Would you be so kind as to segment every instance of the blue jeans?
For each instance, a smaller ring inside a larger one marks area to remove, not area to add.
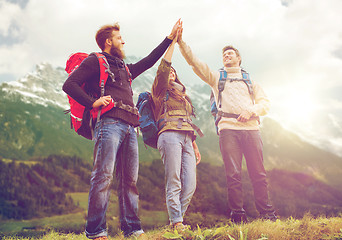
[[[119,119],[107,118],[102,118],[96,125],[94,133],[94,139],[95,144],[94,151],[94,160],[93,169],[91,175],[88,208],[88,214],[86,228],[86,237],[93,238],[103,236],[107,236],[106,211],[108,206],[110,191],[110,187],[113,179],[114,167],[116,170],[116,174],[118,181],[118,194],[120,209],[120,217],[121,229],[126,237],[127,236],[137,231],[141,231],[141,223],[138,214],[138,191],[136,185],[138,177],[139,160],[138,155],[138,145],[136,133],[132,126]]]
[[[196,160],[193,148],[191,135],[186,132],[180,131],[165,131],[159,135],[158,141],[157,145],[165,167],[166,189],[166,201],[169,218],[171,224],[179,222],[183,222],[183,217],[189,205],[196,188]]]
[[[234,130],[224,129],[220,131],[219,138],[220,148],[225,167],[228,190],[228,200],[232,213],[245,213],[243,206],[243,198],[241,177],[242,165],[242,157],[245,157],[248,173],[253,186],[256,207],[260,214],[270,213],[274,211],[272,206],[269,202],[266,174],[263,163],[263,145],[259,130]]]

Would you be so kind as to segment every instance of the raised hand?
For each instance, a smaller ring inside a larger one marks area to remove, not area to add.
[[[178,29],[177,34],[177,41],[178,43],[182,42],[182,38],[183,28],[181,23],[181,27]]]
[[[172,40],[176,37],[178,29],[182,26],[182,22],[181,19],[178,19],[178,20],[175,25],[174,25],[170,34],[168,37],[168,38]]]

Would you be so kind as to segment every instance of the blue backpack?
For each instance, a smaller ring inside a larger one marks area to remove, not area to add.
[[[218,110],[221,109],[222,105],[222,93],[225,87],[225,84],[227,80],[227,72],[223,69],[225,68],[220,68],[222,69],[219,69],[220,74],[220,78],[218,84],[218,90],[219,92],[217,104],[216,103],[215,98],[213,92],[211,92],[210,101],[211,106],[210,109],[215,121],[216,131],[218,135],[218,128],[217,126],[219,121],[221,120],[222,116],[225,117],[237,118],[240,116],[237,114],[228,113],[224,112]],[[242,79],[229,79],[229,81],[243,81],[246,85],[251,96],[253,102],[254,104],[254,94],[251,79],[250,81],[249,73],[248,73],[243,69],[241,69],[242,73]]]
[[[153,148],[157,148],[158,132],[159,132],[158,123],[155,119],[154,114],[154,104],[151,93],[146,91],[139,94],[138,100],[136,106],[138,108],[140,116],[139,119],[140,126],[140,130],[142,134],[144,143],[149,146]]]

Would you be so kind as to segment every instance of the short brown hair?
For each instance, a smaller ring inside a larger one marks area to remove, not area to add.
[[[97,32],[95,37],[96,39],[96,41],[101,50],[103,51],[105,47],[105,43],[107,39],[112,37],[113,31],[120,31],[120,26],[117,22],[112,25],[105,25],[100,28]]]
[[[222,50],[222,54],[226,51],[232,49],[230,50],[234,50],[237,56],[240,57],[240,58],[241,59],[241,55],[240,54],[238,50],[234,47],[231,45],[227,45],[229,46],[225,46]],[[241,63],[242,59],[241,61],[240,59],[239,66],[240,64],[241,66]]]

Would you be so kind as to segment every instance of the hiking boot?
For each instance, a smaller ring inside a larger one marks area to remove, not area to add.
[[[237,213],[232,212],[231,215],[231,221],[236,224],[246,223],[248,222],[247,217],[245,213]]]
[[[109,239],[105,236],[100,236],[102,237],[97,237],[92,240],[107,240]]]
[[[260,218],[263,220],[269,220],[275,222],[278,218],[275,214],[275,212],[270,212],[272,213],[268,213],[260,214]]]

